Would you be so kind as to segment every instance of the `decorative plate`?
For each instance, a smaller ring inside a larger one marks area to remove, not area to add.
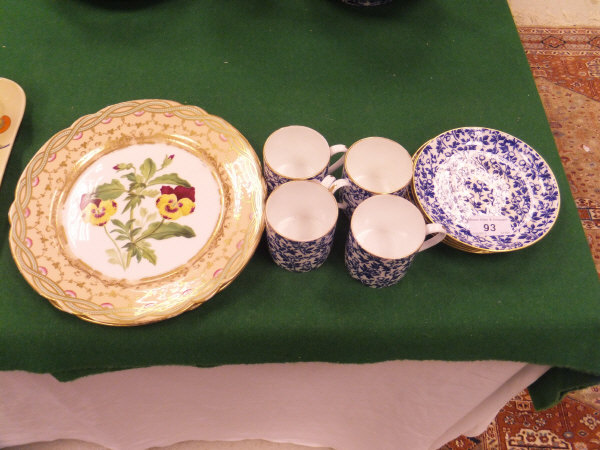
[[[442,224],[446,228],[449,242],[455,241],[455,247],[481,253],[513,251],[532,245],[547,234],[557,219],[560,203],[559,189],[555,178],[549,166],[538,153],[521,140],[503,132],[486,128],[470,127],[450,130],[427,142],[415,156],[414,165],[413,192],[416,201],[430,221]]]
[[[34,289],[58,308],[88,321],[108,325],[139,325],[173,317],[206,301],[231,282],[245,266],[256,249],[264,227],[263,207],[266,191],[258,158],[247,140],[227,122],[196,107],[165,100],[140,100],[113,105],[79,119],[69,128],[56,133],[34,156],[19,179],[14,202],[9,210],[11,251],[21,273]]]

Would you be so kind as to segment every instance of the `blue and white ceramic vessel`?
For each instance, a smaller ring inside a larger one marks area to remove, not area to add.
[[[478,127],[466,127],[448,131],[427,142],[420,150],[414,162],[413,194],[415,200],[430,221],[442,224],[447,231],[448,237],[467,251],[494,252],[512,251],[532,245],[548,233],[557,219],[560,206],[560,197],[558,185],[550,167],[538,153],[523,141],[502,131]],[[481,232],[473,227],[473,223],[482,218],[496,218],[502,220],[508,229],[504,233]]]
[[[332,156],[336,154],[344,154],[347,150],[346,145],[340,144],[330,146],[324,136],[312,128],[300,125],[290,125],[274,131],[267,139],[263,147],[263,172],[269,192],[273,191],[276,187],[290,181],[305,180],[315,180],[322,181],[327,175],[337,169],[344,161],[344,155],[334,163],[330,163]]]
[[[345,248],[345,261],[346,267],[351,276],[367,286],[380,288],[393,285],[403,278],[414,259],[416,254],[432,247],[442,241],[447,234],[440,224],[426,224],[423,216],[416,206],[404,198],[389,194],[372,196],[360,204],[356,209],[352,217]]]
[[[333,193],[344,180],[335,180],[334,176],[329,176],[324,180],[320,182],[313,180],[300,180],[287,182],[277,187],[268,197],[265,208],[266,237],[269,251],[275,263],[286,270],[298,272],[305,272],[318,268],[325,262],[332,248],[338,215],[338,205]]]
[[[325,235],[317,239],[306,241],[298,241],[287,238],[278,233],[267,223],[266,228],[268,247],[272,258],[277,265],[287,270],[297,272],[308,272],[321,266],[326,260],[331,250],[333,242],[335,230],[335,226]]]
[[[377,256],[363,249],[358,243],[351,230],[346,241],[345,254],[345,264],[347,269],[351,276],[367,286],[377,288],[388,287],[395,284],[404,277],[414,258],[415,254],[399,259],[388,259]]]
[[[348,180],[349,184],[348,186],[344,186],[340,191],[340,198],[343,210],[349,218],[350,217],[357,206],[365,200],[373,196],[379,194],[365,189],[356,184],[350,177],[348,177],[344,168],[342,172],[342,178]],[[408,191],[408,183],[406,186],[397,191],[390,193],[390,194],[406,198]]]
[[[315,180],[322,181],[328,173],[328,167],[325,168],[320,172],[316,175],[308,178],[298,178],[298,179],[286,177],[278,173],[271,168],[265,162],[263,170],[264,178],[266,182],[268,191],[269,192],[273,191],[276,187],[280,185],[290,181],[306,179],[311,180]]]
[[[340,197],[343,209],[347,216],[351,217],[356,207],[365,200],[376,195],[388,194],[405,197],[408,191],[413,176],[413,162],[409,153],[402,145],[395,141],[384,137],[372,136],[360,140],[351,145],[346,154],[342,174],[342,178],[348,181],[349,185],[342,188]]]

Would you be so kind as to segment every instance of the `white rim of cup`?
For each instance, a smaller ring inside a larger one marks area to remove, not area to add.
[[[410,184],[413,174],[413,163],[412,158],[407,150],[399,143],[391,139],[383,137],[373,136],[361,139],[350,146],[345,156],[344,169],[345,176],[360,188],[372,194],[378,195],[379,194],[389,194],[397,192],[406,187]],[[374,139],[385,141],[393,144],[398,147],[406,153],[406,164],[409,169],[408,173],[408,177],[403,184],[392,190],[378,191],[366,188],[354,179],[348,168],[348,161],[352,159],[351,154],[352,150],[355,149],[365,141],[370,140],[376,140]]]
[[[339,211],[337,201],[329,188],[317,181],[311,180],[293,180],[277,186],[269,196],[267,199],[265,206],[265,222],[279,235],[291,241],[298,242],[308,242],[319,239],[330,233],[336,226],[339,215]],[[308,182],[310,186],[315,186],[319,191],[319,189],[328,194],[332,205],[336,212],[334,216],[333,222],[327,231],[320,233],[319,236],[307,239],[298,239],[288,236],[277,229],[269,219],[269,202],[273,202],[281,192],[282,190],[289,189],[295,185],[303,184]]]
[[[269,167],[270,170],[281,177],[294,181],[308,179],[315,177],[328,168],[331,157],[330,152],[330,147],[327,141],[323,135],[317,131],[309,127],[301,125],[292,125],[283,127],[276,130],[268,137],[263,146],[263,160],[265,165]],[[278,133],[289,130],[290,129],[301,129],[311,133],[316,139],[321,140],[324,144],[324,149],[326,149],[324,163],[320,168],[310,175],[293,177],[288,175],[283,174],[272,166],[268,161],[267,152],[269,141],[276,139]]]
[[[379,258],[387,260],[395,260],[408,257],[417,253],[427,238],[425,220],[417,207],[413,205],[410,201],[398,196],[390,194],[383,194],[371,197],[360,203],[356,208],[351,218],[350,228],[355,240],[363,250]],[[362,215],[365,214],[366,219],[374,215],[363,213],[365,209],[372,207],[371,205],[382,202],[404,204],[403,211],[398,213],[398,217],[391,217],[391,214],[396,212],[390,210],[389,206],[385,208],[386,224],[390,224],[390,229],[398,229],[397,223],[406,223],[407,214],[410,214],[412,219],[422,222],[422,238],[420,242],[417,238],[414,248],[410,247],[412,250],[407,250],[401,255],[387,255],[381,254],[365,245],[359,238],[359,233],[356,232],[357,222],[363,219]]]

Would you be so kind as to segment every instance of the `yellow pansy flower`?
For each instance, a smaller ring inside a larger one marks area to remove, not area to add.
[[[117,211],[117,203],[113,200],[107,200],[93,199],[88,196],[84,195],[80,205],[82,212],[82,219],[87,223],[98,226],[104,226]]]
[[[181,217],[191,214],[195,208],[195,188],[191,187],[178,186],[174,188],[167,186],[162,186],[160,191],[161,195],[155,202],[161,216],[165,219],[172,220],[176,220]]]

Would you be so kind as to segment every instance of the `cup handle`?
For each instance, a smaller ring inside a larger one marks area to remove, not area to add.
[[[436,223],[426,224],[426,235],[434,234],[434,236],[424,241],[423,245],[419,248],[418,252],[425,250],[437,244],[443,240],[446,236],[446,232],[442,225]]]
[[[348,149],[345,145],[341,144],[337,144],[330,147],[330,157],[338,153],[346,153]],[[329,174],[330,174],[336,170],[343,164],[345,159],[345,155],[342,155],[337,161],[330,166],[327,172]]]
[[[331,175],[327,175],[320,183],[324,186],[333,194],[339,189],[346,186],[350,186],[350,182],[344,178],[337,179]],[[346,206],[343,204],[338,202],[338,208],[343,208]]]

